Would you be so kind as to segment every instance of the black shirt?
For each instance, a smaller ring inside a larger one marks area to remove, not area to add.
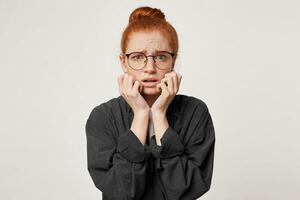
[[[155,139],[155,135],[148,139],[145,145],[142,144],[134,133],[130,129],[134,113],[129,105],[122,96],[114,98],[95,107],[91,112],[85,126],[87,141],[87,160],[88,170],[95,185],[102,193],[103,200],[194,200],[200,197],[210,189],[212,177],[214,156],[215,134],[213,123],[207,105],[201,100],[195,97],[177,94],[172,101],[169,106],[166,113],[169,126],[165,132],[161,139],[161,146],[157,145]]]

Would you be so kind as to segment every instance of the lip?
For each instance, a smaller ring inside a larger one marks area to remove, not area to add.
[[[158,81],[158,78],[145,78],[143,79],[142,80],[142,81],[149,80],[154,81]]]
[[[141,84],[145,87],[151,87],[149,88],[153,87],[157,87],[156,86],[159,82],[157,79],[156,81],[150,82],[146,82],[142,81]]]

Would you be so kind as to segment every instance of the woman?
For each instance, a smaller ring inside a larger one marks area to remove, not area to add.
[[[174,68],[178,47],[177,33],[170,23],[166,21],[163,13],[158,9],[147,7],[141,7],[134,10],[129,17],[129,23],[122,35],[120,60],[124,74],[118,77],[119,90],[121,95],[97,106],[92,110],[86,124],[88,170],[95,185],[102,193],[103,200],[151,200],[194,200],[201,196],[210,189],[213,167],[215,136],[212,120],[207,107],[203,101],[194,97],[177,94],[181,80],[181,75],[175,72]]]

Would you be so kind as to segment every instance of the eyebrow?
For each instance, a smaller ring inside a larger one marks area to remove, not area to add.
[[[154,51],[154,54],[157,54],[157,53],[169,52],[169,51],[166,51],[166,50],[156,50]],[[147,51],[146,50],[143,50],[143,51],[134,51],[129,53],[143,53],[146,54]],[[170,51],[170,52],[172,52]]]

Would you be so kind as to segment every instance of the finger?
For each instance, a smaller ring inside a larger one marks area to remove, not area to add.
[[[140,85],[139,86],[139,92],[141,93],[143,91],[143,87],[144,87],[140,81],[139,80]]]
[[[163,83],[163,84],[167,84],[167,81],[168,77],[165,77],[161,79],[160,84]]]
[[[178,82],[177,77],[177,76],[176,72],[172,71],[172,73],[165,74],[166,77],[171,77],[173,80],[173,91],[176,92],[177,92],[178,83],[176,82]]]
[[[168,77],[167,81],[168,85],[167,87],[169,92],[172,94],[174,93],[174,89],[173,78],[172,77]]]
[[[133,76],[132,75],[128,75],[128,83],[127,81],[128,85],[128,87],[131,91],[134,83],[133,78]]]
[[[172,90],[169,89],[171,85],[170,80],[172,79],[170,77],[166,77],[162,79],[160,85],[161,83],[161,89],[162,87],[162,86],[166,86],[167,91],[171,92],[173,90],[171,89]],[[173,88],[173,85],[172,86]]]
[[[127,72],[124,76],[124,84],[125,92],[128,93],[131,89],[132,87],[130,85],[130,76]]]
[[[181,83],[182,75],[180,74],[178,74],[178,91],[180,86]]]
[[[156,92],[160,92],[161,91],[161,87],[160,84],[162,83],[160,83],[156,85]]]
[[[139,81],[136,80],[133,85],[133,88],[131,88],[135,91],[138,91],[139,89],[139,85],[140,85]]]
[[[162,90],[162,93],[168,92],[169,91],[166,85],[164,84],[166,83],[161,83],[160,86]]]
[[[175,72],[174,81],[174,85],[175,91],[177,94],[178,88],[178,83],[179,79],[178,81],[179,77],[178,79],[178,73]]]
[[[128,82],[127,78],[128,74],[126,73],[124,74],[123,85],[123,91],[125,94],[128,89],[127,88],[127,80]]]
[[[178,78],[179,80],[178,75],[175,71],[175,75],[173,76],[174,84],[174,90],[176,94],[178,91],[178,80],[179,82]]]
[[[167,76],[160,81],[165,84],[166,84],[167,87],[169,92],[173,92],[174,88],[173,90],[173,81],[171,76],[169,76],[171,75]]]
[[[143,87],[141,83],[139,87],[139,92],[142,93],[143,89]]]
[[[122,94],[123,87],[123,83],[124,75],[120,75],[119,77],[118,75],[118,83],[119,89],[119,93]]]

